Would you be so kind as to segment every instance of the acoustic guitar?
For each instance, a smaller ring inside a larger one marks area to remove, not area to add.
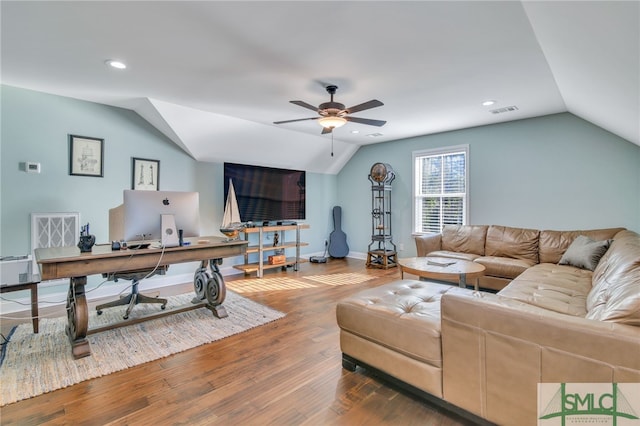
[[[334,258],[345,258],[349,252],[349,248],[346,239],[346,235],[341,228],[341,206],[334,206],[333,209],[334,231],[330,235],[328,250],[330,256]]]

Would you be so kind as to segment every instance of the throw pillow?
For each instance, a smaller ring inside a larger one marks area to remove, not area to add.
[[[559,262],[562,265],[571,265],[583,269],[587,269],[593,271],[596,267],[601,258],[606,252],[611,244],[612,240],[595,241],[584,235],[580,235],[574,240],[563,255]]]

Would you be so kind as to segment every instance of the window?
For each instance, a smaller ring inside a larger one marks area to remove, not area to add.
[[[468,157],[468,145],[440,149],[419,151],[413,152],[414,176],[414,233],[440,233],[444,225],[451,224],[467,224],[468,196],[467,185]]]

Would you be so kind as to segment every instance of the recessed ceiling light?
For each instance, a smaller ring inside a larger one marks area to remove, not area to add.
[[[126,69],[127,65],[122,62],[117,60],[106,60],[105,63],[110,66],[117,69]]]
[[[487,100],[481,103],[483,104],[481,105],[486,106],[490,106],[495,104],[497,102],[494,100]]]
[[[351,133],[354,134],[358,134],[359,132],[359,130],[352,130]]]

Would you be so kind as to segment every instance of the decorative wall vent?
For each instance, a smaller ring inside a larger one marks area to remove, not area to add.
[[[69,213],[31,213],[31,247],[33,258],[32,271],[39,271],[34,252],[36,248],[64,247],[77,245],[79,238],[79,230],[80,214],[76,212]]]
[[[498,114],[508,112],[517,111],[519,107],[515,106],[507,106],[509,107],[505,107],[497,109],[489,110],[492,114]]]

